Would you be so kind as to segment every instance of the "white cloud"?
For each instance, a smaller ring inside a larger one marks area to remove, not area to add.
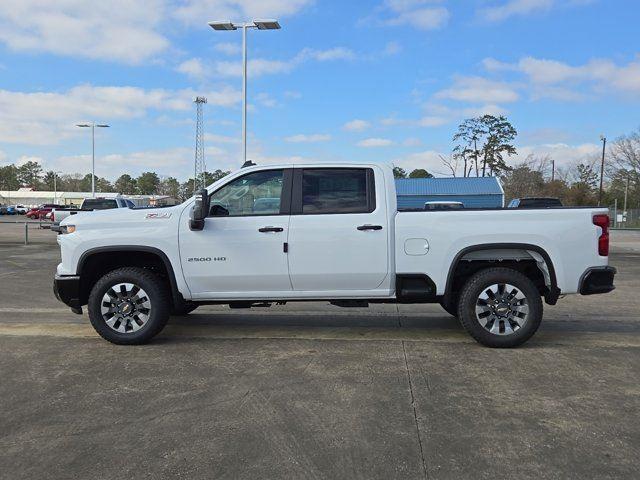
[[[457,100],[455,101],[486,103],[508,103],[517,101],[519,96],[514,86],[504,82],[490,80],[482,77],[461,76],[456,78],[452,86],[438,92],[434,95],[435,98]]]
[[[584,98],[585,94],[579,87],[586,86],[595,94],[605,94],[611,91],[635,95],[640,94],[640,60],[636,59],[625,64],[619,65],[609,59],[593,59],[582,65],[573,66],[557,60],[524,57],[515,63],[506,63],[493,59],[484,59],[483,64],[487,70],[497,72],[503,71],[520,73],[526,77],[530,85],[532,98],[551,98],[561,100],[578,100]]]
[[[248,74],[253,78],[268,74],[275,74],[288,73],[292,71],[294,67],[293,63],[289,61],[272,60],[256,58],[249,60],[247,66]],[[217,76],[242,77],[242,61],[219,61],[214,63],[212,74]]]
[[[402,46],[399,42],[395,41],[389,41],[385,46],[384,50],[382,51],[383,55],[395,55],[401,52],[402,50]]]
[[[508,0],[501,3],[479,9],[478,12],[479,17],[490,22],[500,22],[515,16],[524,16],[549,12],[553,9],[561,7],[574,7],[587,5],[593,3],[594,0]]]
[[[193,108],[192,102],[197,93],[192,90],[173,90],[155,89],[147,90],[137,87],[97,87],[89,85],[81,85],[64,92],[36,92],[30,93],[0,90],[0,142],[40,145],[58,144],[61,140],[80,134],[74,124],[90,120],[107,121],[145,117],[150,111],[188,111]],[[232,106],[240,101],[241,93],[230,87],[223,87],[217,91],[203,92],[210,104],[221,106]]]
[[[214,47],[215,50],[222,53],[226,55],[237,55],[241,53],[242,49],[241,44],[237,43],[225,42],[217,43]]]
[[[228,20],[236,21],[248,18],[280,18],[294,15],[304,8],[312,4],[314,0],[184,0],[175,11],[176,17],[190,24],[201,25],[203,21],[214,20]]]
[[[359,119],[355,119],[344,124],[343,128],[345,131],[360,132],[370,128],[370,123],[364,120]]]
[[[426,170],[436,176],[442,176],[447,174],[447,168],[443,165],[440,157],[441,153],[433,150],[428,150],[414,153],[401,157],[395,158],[392,162],[394,166],[398,166],[406,170],[408,173],[415,169],[421,168]]]
[[[302,98],[302,94],[301,93],[297,91],[293,91],[289,90],[284,92],[284,97],[287,98],[294,99],[298,99]]]
[[[366,148],[370,148],[387,147],[393,145],[394,142],[392,140],[384,138],[368,138],[357,142],[357,146]]]
[[[297,63],[309,59],[313,59],[321,62],[337,60],[351,60],[355,58],[355,53],[351,50],[345,47],[336,47],[325,50],[320,50],[308,48],[303,49],[296,57],[293,62]]]
[[[409,25],[422,30],[433,30],[441,28],[447,24],[450,17],[449,11],[444,7],[436,7],[434,8],[426,8],[410,11],[403,12],[387,21],[386,24],[394,26]]]
[[[446,7],[435,5],[441,1],[437,0],[386,0],[382,6],[377,9],[385,18],[378,21],[384,25],[397,26],[403,26],[407,25],[422,30],[433,30],[441,28],[448,23],[450,16],[449,10]]]
[[[310,60],[322,62],[341,60],[352,60],[356,58],[356,54],[350,49],[343,47],[335,47],[324,50],[305,48],[293,57],[287,60],[278,60],[258,58],[248,60],[247,68],[249,76],[256,77],[267,75],[284,74],[289,73],[305,62]],[[179,71],[197,78],[202,76],[213,77],[242,77],[242,62],[223,60],[213,62],[210,66],[202,63],[199,59],[192,59],[176,67]]]
[[[166,12],[164,0],[150,0],[143,2],[134,2],[127,0],[112,0],[108,2],[89,2],[82,0],[48,1],[38,0],[3,0],[0,4],[0,41],[13,51],[44,52],[61,55],[122,62],[135,64],[157,56],[169,47],[169,42],[160,32],[160,24]]]
[[[227,144],[238,144],[242,141],[239,137],[235,137],[215,134],[211,133],[204,133],[204,139],[205,143],[210,143],[214,144],[218,143]]]
[[[22,155],[15,161],[15,165],[19,167],[29,162],[34,162],[42,165],[43,161],[43,157],[36,156]]]
[[[328,134],[299,134],[291,136],[285,138],[285,141],[291,143],[312,143],[325,142],[331,140],[331,136]]]
[[[418,120],[418,125],[424,127],[438,127],[446,124],[451,122],[451,118],[447,115],[427,115]]]
[[[279,104],[275,98],[274,98],[269,94],[265,92],[260,92],[255,97],[257,102],[261,105],[265,107],[272,108],[278,106]]]
[[[423,143],[421,139],[414,137],[410,137],[405,139],[402,143],[403,146],[408,147],[417,147],[422,145]]]
[[[3,0],[0,4],[0,44],[4,44],[11,50],[21,52],[44,52],[60,55],[136,64],[157,59],[171,48],[170,42],[164,33],[169,28],[190,28],[193,24],[204,30],[208,19],[281,18],[295,14],[311,4],[314,0],[148,0],[142,1],[120,0],[110,0],[106,2],[94,2],[83,0]],[[237,45],[229,43],[220,43],[215,47],[218,51],[229,55],[237,53]]]
[[[181,63],[176,69],[178,72],[183,73],[193,78],[198,80],[204,78],[206,75],[206,69],[203,64],[201,59],[197,58],[193,58],[188,60]]]
[[[580,162],[587,162],[601,154],[602,144],[588,143],[573,145],[562,143],[549,143],[543,144],[521,146],[517,148],[518,154],[510,159],[509,163],[513,165],[525,160],[527,156],[532,154],[538,156],[548,155],[556,161],[556,166],[565,166]]]
[[[497,22],[505,20],[513,16],[521,16],[550,10],[554,6],[555,0],[510,0],[505,3],[495,6],[483,8],[480,12],[480,16],[486,20],[493,22]]]

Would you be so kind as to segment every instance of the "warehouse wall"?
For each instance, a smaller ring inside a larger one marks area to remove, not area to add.
[[[487,194],[485,195],[435,195],[431,196],[427,195],[413,195],[409,196],[399,195],[397,198],[399,209],[423,209],[425,202],[432,201],[455,201],[462,202],[465,208],[502,208],[502,195],[494,194]]]

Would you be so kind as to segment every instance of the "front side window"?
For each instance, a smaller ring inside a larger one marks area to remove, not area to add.
[[[244,216],[273,215],[280,214],[284,171],[280,170],[261,171],[248,174],[234,180],[211,195],[210,206],[211,216]]]
[[[367,169],[304,169],[302,177],[302,214],[368,213],[373,210],[372,195],[368,195],[368,178]]]

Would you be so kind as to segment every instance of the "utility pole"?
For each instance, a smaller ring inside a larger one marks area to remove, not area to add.
[[[625,224],[625,228],[627,225],[627,203],[629,184],[630,176],[628,172],[627,176],[627,180],[626,184],[624,201],[623,214],[623,220]]]
[[[603,182],[604,168],[605,156],[606,144],[607,138],[603,135],[601,135],[600,138],[603,144],[601,165],[600,180],[598,200],[598,206],[601,206],[603,190]]]
[[[556,160],[552,159],[552,169],[551,182],[554,182],[555,178],[555,161]]]
[[[195,150],[194,173],[194,195],[195,195],[199,187],[204,188],[206,166],[204,152],[203,113],[203,104],[207,103],[207,98],[199,96],[194,99],[194,103],[196,104],[196,139]]]

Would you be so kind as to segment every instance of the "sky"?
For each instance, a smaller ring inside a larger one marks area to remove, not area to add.
[[[183,0],[112,0],[103,3],[80,0],[1,0],[0,5],[0,165],[38,160],[45,170],[86,173],[90,171],[91,133],[74,125],[85,122],[108,123],[112,127],[96,130],[96,175],[112,179],[124,173],[135,175],[148,170],[183,180],[192,174],[195,142],[195,95],[205,96],[204,121],[207,170],[237,169],[241,164],[241,31],[213,31],[207,21],[277,18],[283,29],[272,31],[249,30],[248,157],[259,164],[305,160],[391,163],[409,170],[422,167],[438,175],[449,174],[439,157],[450,155],[455,127],[466,118],[486,113],[506,115],[518,131],[516,164],[530,154],[550,154],[560,166],[595,157],[601,149],[600,134],[612,139],[639,128],[640,95],[640,3],[636,0]]]

